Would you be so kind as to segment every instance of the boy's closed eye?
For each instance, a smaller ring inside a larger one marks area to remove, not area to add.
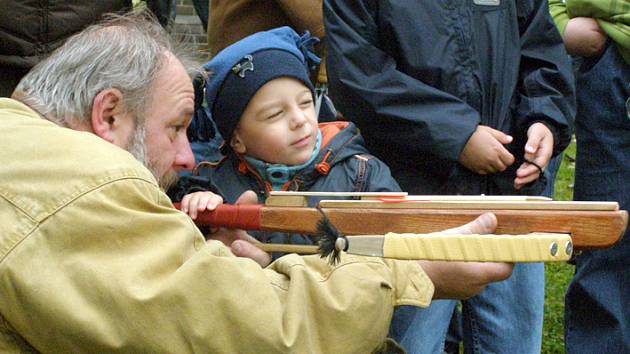
[[[312,98],[308,98],[301,101],[300,104],[302,107],[306,107],[306,108],[310,107],[313,103],[313,99]]]
[[[277,110],[279,111],[274,111],[269,113],[269,114],[265,116],[265,120],[269,120],[277,118],[281,116],[283,112],[282,110]]]

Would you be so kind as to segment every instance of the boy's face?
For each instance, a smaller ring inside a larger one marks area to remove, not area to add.
[[[260,88],[248,104],[230,142],[231,146],[237,153],[244,154],[269,163],[289,165],[298,165],[307,162],[310,158],[316,144],[318,127],[312,94],[308,87],[296,79],[290,78],[279,78],[270,81]]]

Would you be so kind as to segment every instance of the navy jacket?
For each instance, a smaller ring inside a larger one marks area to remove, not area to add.
[[[365,147],[364,142],[355,125],[350,122],[333,122],[319,124],[323,137],[322,147],[313,164],[294,177],[292,181],[287,186],[286,190],[297,191],[357,192],[397,192],[401,189],[391,175],[388,167],[382,162],[368,153]],[[264,202],[270,190],[268,185],[260,178],[256,172],[246,166],[245,162],[230,150],[225,160],[217,166],[212,175],[212,181],[224,197],[226,203],[234,203],[239,196],[247,190],[253,190],[258,194],[259,202]],[[307,236],[280,233],[252,232],[251,234],[263,242],[280,243],[309,244],[313,241]],[[310,206],[314,206],[319,200],[312,197],[309,201]],[[328,197],[323,199],[333,199]]]
[[[512,185],[516,170],[522,161],[527,128],[539,120],[550,127],[555,137],[555,154],[565,148],[570,141],[574,111],[574,85],[570,64],[562,40],[549,15],[546,0],[441,0],[425,1],[351,0],[326,0],[324,6],[325,23],[328,37],[328,69],[330,94],[338,109],[359,126],[370,151],[387,163],[404,190],[416,194],[517,194]],[[518,160],[507,171],[486,177],[474,173],[457,162],[466,142],[480,123],[513,135],[515,141],[507,147]],[[536,193],[545,186],[530,186],[525,193]]]

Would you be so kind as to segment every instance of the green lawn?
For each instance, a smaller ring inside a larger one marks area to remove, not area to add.
[[[543,334],[542,353],[565,353],[563,338],[564,334],[563,322],[564,308],[564,295],[574,271],[573,266],[563,263],[547,263],[545,267],[546,286],[545,287],[545,314],[543,329]],[[572,200],[573,194],[573,190],[575,163],[575,142],[573,142],[565,152],[564,158],[555,183],[555,200]]]

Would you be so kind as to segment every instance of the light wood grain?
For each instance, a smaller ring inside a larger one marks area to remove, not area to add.
[[[498,220],[497,234],[525,234],[535,232],[564,233],[572,237],[575,249],[592,249],[609,247],[619,241],[626,227],[628,216],[627,211],[571,211],[549,210],[492,210]],[[335,227],[345,235],[400,233],[430,233],[460,226],[473,220],[487,210],[412,209],[325,208],[323,210]],[[312,235],[316,233],[317,225],[322,217],[321,212],[314,208],[271,207],[262,209],[261,229],[269,231],[292,232]]]

